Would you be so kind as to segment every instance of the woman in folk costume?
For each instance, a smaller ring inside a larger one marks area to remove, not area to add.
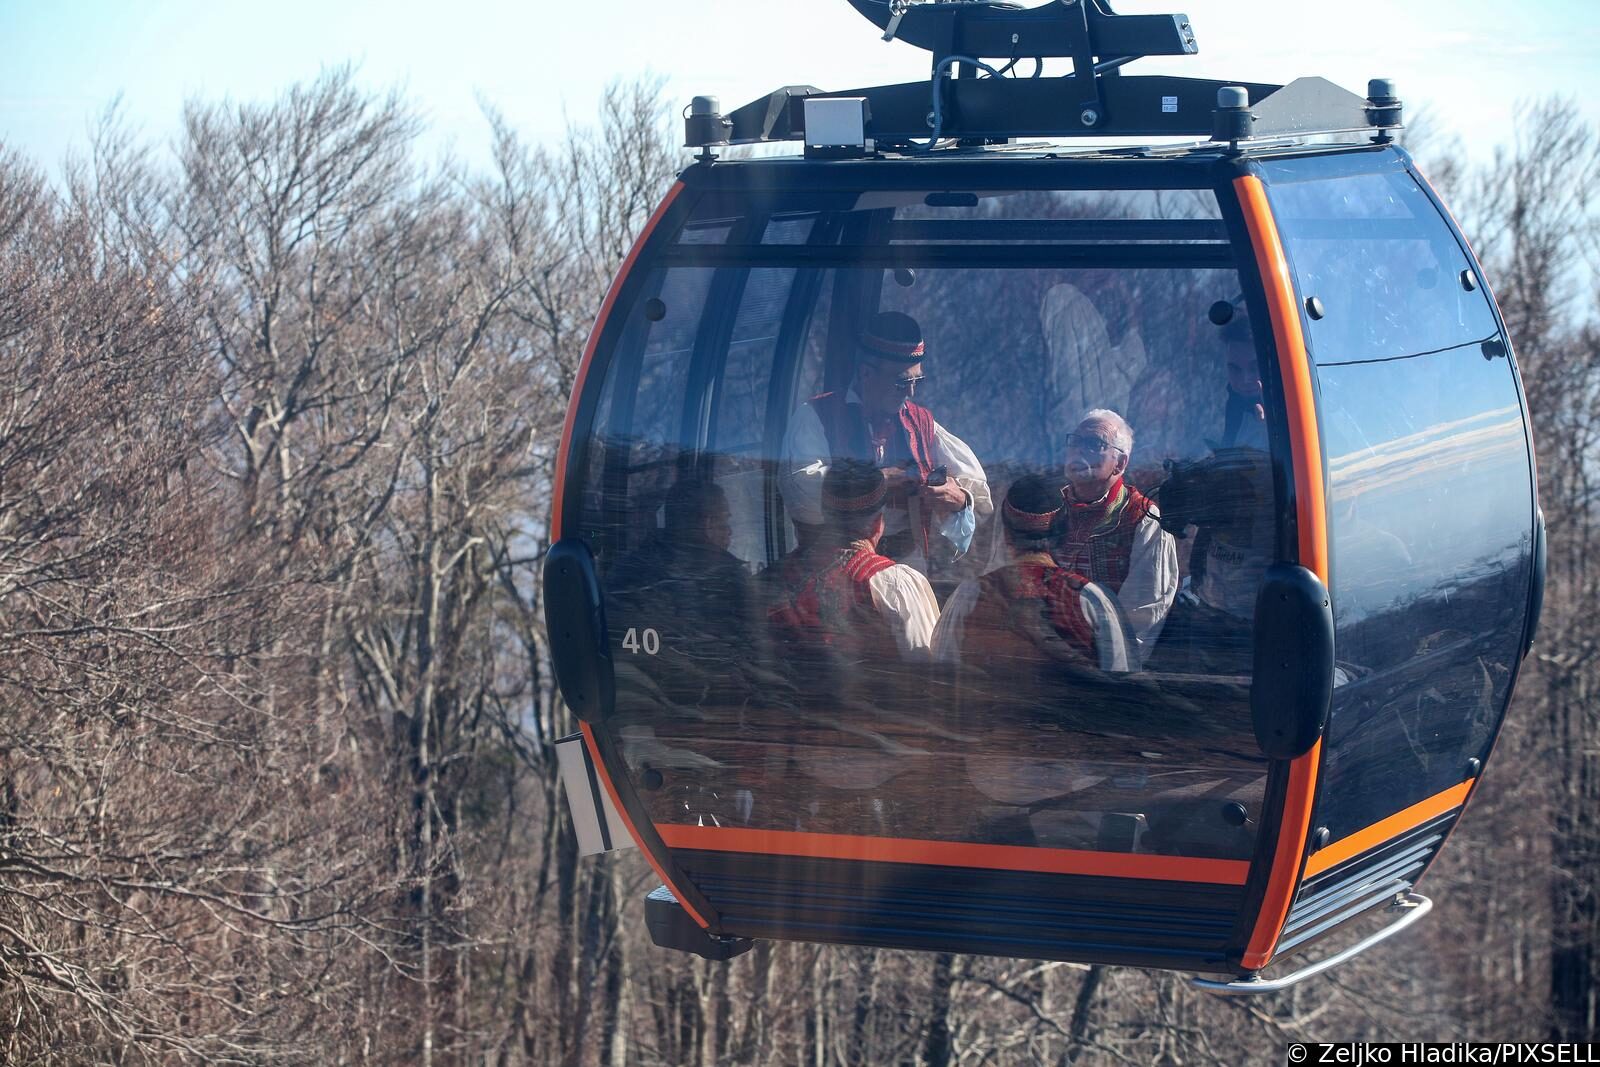
[[[1106,588],[1115,598],[1133,638],[1132,667],[1141,667],[1155,645],[1179,587],[1179,573],[1175,540],[1159,526],[1159,512],[1153,502],[1123,480],[1133,443],[1132,431],[1119,415],[1104,408],[1089,411],[1067,439],[1066,465],[1067,487],[1063,490],[1064,512],[1053,554],[1059,564]]]
[[[912,399],[922,378],[926,347],[919,324],[899,311],[874,314],[857,340],[853,378],[846,390],[813,397],[793,412],[785,435],[781,486],[786,509],[796,524],[816,526],[824,521],[821,492],[823,478],[835,458],[853,458],[883,470],[889,480],[882,553],[927,573],[929,560],[948,561],[966,553],[978,520],[993,510],[984,470],[971,449],[937,422],[931,412]]]
[[[1030,474],[1012,483],[1001,509],[1009,563],[961,584],[947,603],[934,636],[934,654],[939,661],[965,664],[1002,672],[1013,666],[1074,661],[1112,671],[1128,670],[1130,649],[1117,608],[1107,591],[1057,563],[1050,551],[1064,507],[1062,482]]]

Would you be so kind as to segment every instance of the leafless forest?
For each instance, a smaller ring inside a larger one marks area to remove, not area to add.
[[[920,1064],[1277,1062],[1291,1039],[1593,1039],[1600,991],[1600,762],[1600,437],[1599,132],[1561,101],[1527,106],[1518,140],[1477,165],[1437,138],[1416,149],[1473,238],[1507,314],[1534,410],[1552,557],[1544,629],[1482,791],[1427,884],[1441,902],[1431,920],[1343,971],[1275,999],[1224,1002],[1189,990],[1178,976],[1068,965],[776,944],[720,966],[653,948],[643,930],[641,897],[656,884],[635,852],[578,862],[550,743],[573,728],[546,665],[539,583],[553,457],[573,372],[609,276],[680,162],[664,105],[650,84],[613,89],[596,121],[556,145],[530,146],[490,114],[494,166],[475,169],[421,158],[414,110],[335,71],[264,106],[192,104],[174,146],[149,146],[110,116],[87,157],[48,180],[39,162],[0,152],[0,939],[0,1045],[5,1063]]]

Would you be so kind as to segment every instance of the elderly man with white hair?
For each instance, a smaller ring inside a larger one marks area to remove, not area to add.
[[[1067,439],[1063,519],[1053,555],[1062,566],[1113,592],[1134,640],[1132,659],[1140,666],[1152,651],[1177,592],[1179,579],[1176,545],[1172,536],[1161,529],[1155,504],[1123,479],[1133,444],[1133,433],[1124,419],[1113,410],[1089,410]]]

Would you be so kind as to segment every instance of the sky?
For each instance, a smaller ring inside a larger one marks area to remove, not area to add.
[[[362,83],[379,89],[398,85],[430,124],[426,147],[481,162],[489,144],[479,100],[491,102],[527,139],[558,139],[570,121],[587,122],[606,83],[653,72],[677,107],[696,94],[718,95],[726,111],[788,83],[839,89],[927,77],[927,53],[900,42],[888,43],[843,0],[589,0],[459,0],[449,5],[403,0],[277,0],[270,4],[189,0],[0,0],[0,140],[53,171],[69,151],[83,152],[91,124],[118,98],[123,117],[150,139],[167,144],[176,136],[185,99],[263,101],[335,64],[355,63]],[[1516,101],[1562,93],[1600,123],[1600,1],[1580,0],[1333,0],[1321,5],[1292,0],[1111,0],[1118,14],[1184,12],[1196,27],[1200,55],[1146,59],[1125,70],[1271,82],[1318,74],[1362,93],[1369,77],[1394,77],[1411,114],[1424,107],[1436,125],[1459,135],[1474,156],[1510,140]]]

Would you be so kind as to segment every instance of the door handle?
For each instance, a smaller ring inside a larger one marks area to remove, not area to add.
[[[1329,591],[1315,574],[1300,565],[1280,562],[1269,567],[1257,599],[1254,628],[1254,657],[1251,696],[1252,719],[1259,746],[1266,755],[1275,759],[1293,759],[1310,750],[1323,733],[1330,709],[1334,674],[1334,626]]]

